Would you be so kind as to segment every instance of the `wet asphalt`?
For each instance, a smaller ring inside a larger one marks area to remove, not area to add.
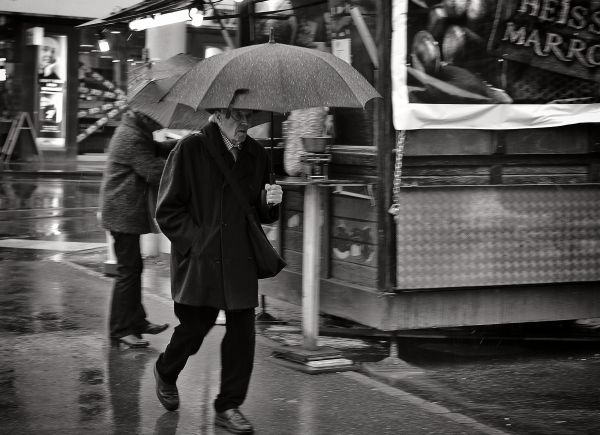
[[[266,310],[282,323],[260,324],[254,374],[244,410],[260,434],[454,434],[499,433],[528,434],[600,434],[600,335],[594,322],[572,322],[400,332],[398,356],[414,370],[391,369],[381,362],[389,353],[389,340],[385,334],[322,315],[320,343],[334,347],[356,363],[356,371],[310,375],[283,365],[271,354],[276,347],[300,342],[300,308],[268,298]],[[225,432],[213,426],[212,401],[217,393],[219,374],[219,345],[225,326],[216,325],[198,354],[191,358],[179,381],[182,405],[178,412],[165,412],[155,397],[152,365],[167,343],[175,323],[169,296],[168,269],[166,258],[146,258],[144,277],[144,303],[151,321],[171,323],[171,329],[157,336],[148,336],[152,346],[139,350],[111,346],[107,336],[107,319],[112,279],[101,274],[106,248],[72,251],[0,248],[0,434],[208,434]],[[96,220],[99,178],[72,179],[21,177],[0,180],[0,239],[17,239],[103,243],[106,236]],[[381,376],[365,375],[364,366],[372,367]]]

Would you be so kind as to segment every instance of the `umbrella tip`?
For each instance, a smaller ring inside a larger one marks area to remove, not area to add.
[[[269,43],[275,43],[274,34],[274,29],[272,26],[270,29]]]

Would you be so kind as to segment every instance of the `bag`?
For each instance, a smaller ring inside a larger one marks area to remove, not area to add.
[[[208,144],[207,148],[231,187],[236,197],[246,214],[247,230],[257,269],[257,278],[260,279],[274,277],[286,266],[286,262],[281,258],[279,254],[273,247],[266,236],[253,210],[244,198],[239,186],[230,171],[226,166],[219,153],[215,152],[211,144]]]
[[[251,248],[253,252],[255,261],[257,268],[257,277],[260,279],[274,277],[286,266],[285,262],[271,244],[261,226],[253,215],[247,215],[247,227]]]
[[[151,231],[152,233],[157,234],[162,233],[159,227],[155,217],[156,213],[157,200],[158,192],[158,188],[148,185],[146,191],[146,197],[147,213]]]

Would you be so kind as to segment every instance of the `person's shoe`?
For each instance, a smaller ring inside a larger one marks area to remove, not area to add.
[[[132,348],[144,348],[149,346],[149,342],[134,334],[132,334],[122,337],[112,337],[111,339],[114,343],[119,344],[124,344]]]
[[[179,398],[177,386],[174,384],[170,384],[162,380],[158,371],[157,366],[158,359],[154,366],[154,374],[156,382],[156,393],[159,400],[163,407],[169,411],[173,411],[179,408]]]
[[[140,334],[154,334],[152,335],[158,334],[166,330],[169,326],[169,324],[157,324],[149,323],[141,330],[137,332]]]
[[[238,434],[251,434],[255,432],[252,425],[240,411],[238,408],[233,408],[222,412],[217,412],[215,416],[215,423],[216,425],[224,428],[230,432]]]

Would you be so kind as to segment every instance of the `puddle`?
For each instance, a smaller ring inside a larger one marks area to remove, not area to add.
[[[22,334],[27,334],[62,331],[71,331],[81,329],[74,322],[63,317],[59,313],[53,312],[42,312],[27,314],[17,313],[13,310],[7,309],[4,306],[0,315],[0,331]]]

